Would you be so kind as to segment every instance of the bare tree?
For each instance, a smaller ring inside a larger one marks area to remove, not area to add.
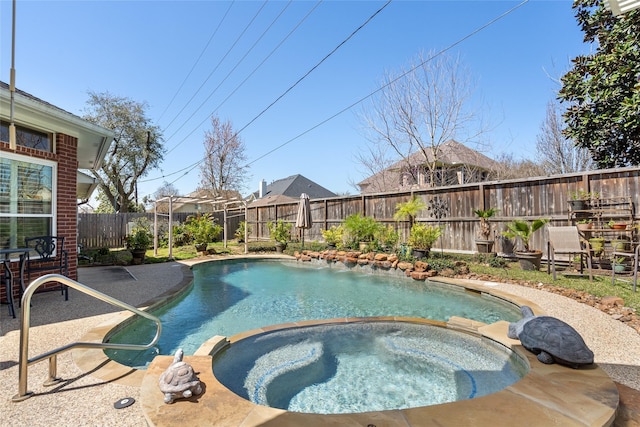
[[[497,163],[495,168],[491,174],[490,179],[496,180],[500,180],[524,178],[538,176],[544,176],[545,172],[542,166],[528,159],[522,160],[518,160],[514,159],[512,154],[503,153],[497,156],[496,161]]]
[[[463,67],[458,58],[452,58],[443,54],[437,55],[431,54],[426,57],[422,55],[407,69],[399,72],[396,76],[389,74],[385,76],[382,89],[372,103],[371,108],[363,111],[360,115],[368,130],[368,139],[372,144],[390,147],[395,157],[404,163],[401,174],[410,176],[414,182],[419,183],[420,179],[419,175],[426,171],[426,185],[437,185],[438,177],[438,170],[442,168],[440,148],[447,141],[455,139],[461,142],[476,141],[483,132],[480,115],[471,108],[472,84],[469,72]],[[367,168],[374,166],[381,169],[385,163],[376,161],[375,153],[385,152],[383,148],[370,149],[369,154],[357,160]],[[420,153],[421,165],[414,164],[416,157],[411,154]]]
[[[201,188],[210,190],[218,197],[228,190],[241,190],[247,174],[245,147],[244,143],[234,131],[230,121],[221,122],[215,114],[211,119],[211,130],[206,131],[204,140],[205,158],[200,167],[200,182]]]
[[[538,154],[538,161],[546,174],[561,174],[584,171],[592,169],[595,165],[588,149],[576,146],[575,142],[563,134],[564,122],[562,117],[563,111],[560,104],[557,100],[552,100],[547,105],[546,117],[541,126],[540,132],[537,137],[536,149]]]
[[[150,203],[159,200],[165,197],[172,196],[180,196],[179,190],[171,183],[164,181],[162,185],[153,193],[153,200],[149,200],[145,198],[144,203]],[[169,201],[161,201],[156,203],[157,211],[165,213],[169,212]]]

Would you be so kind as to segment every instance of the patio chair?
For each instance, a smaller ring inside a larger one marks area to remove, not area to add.
[[[631,266],[632,275],[633,279],[633,291],[636,292],[637,279],[639,267],[640,249],[640,243],[636,243],[635,250],[632,252],[620,251],[614,250],[612,253],[612,259],[621,258],[629,259],[632,261]],[[612,264],[612,285],[615,285],[615,280],[616,270]]]
[[[550,273],[549,269],[553,270],[553,280],[556,280],[556,266],[555,262],[556,255],[580,255],[580,274],[583,274],[583,257],[586,257],[587,266],[589,271],[589,280],[593,281],[592,264],[592,253],[588,241],[584,240],[581,241],[578,230],[576,226],[548,226],[548,241],[547,245],[549,261],[547,264],[547,273]]]
[[[31,283],[31,273],[55,273],[68,276],[68,270],[69,266],[68,259],[68,253],[64,248],[64,237],[52,236],[46,236],[25,238],[25,246],[36,254],[32,257],[30,253],[27,258],[25,269],[27,277],[27,282]],[[65,300],[68,300],[68,286],[61,284],[61,293],[65,296]]]

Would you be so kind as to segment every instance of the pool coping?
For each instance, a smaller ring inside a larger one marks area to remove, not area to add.
[[[185,356],[185,360],[191,364],[206,387],[202,395],[166,405],[158,386],[159,377],[173,361],[173,356],[157,356],[150,365],[142,381],[140,402],[147,421],[151,426],[201,425],[203,421],[210,426],[303,426],[308,427],[333,425],[340,426],[404,426],[408,427],[429,425],[448,426],[473,425],[520,425],[524,419],[529,426],[561,425],[566,426],[605,426],[613,424],[619,399],[616,384],[596,365],[579,369],[572,369],[558,364],[548,365],[540,363],[534,355],[523,348],[518,340],[509,339],[506,335],[509,323],[502,321],[487,325],[460,318],[453,318],[451,322],[442,322],[419,318],[377,317],[373,318],[352,318],[297,322],[257,329],[232,336],[228,340],[224,337],[213,337],[193,356]],[[347,414],[326,415],[291,412],[255,404],[233,393],[218,381],[212,371],[212,354],[226,346],[252,335],[284,328],[343,322],[358,322],[399,321],[432,325],[473,334],[501,344],[518,354],[531,368],[524,378],[500,391],[483,397],[436,405],[406,409]]]
[[[212,356],[208,355],[215,347],[226,344],[224,337],[211,337],[194,356],[185,356],[185,361],[190,362],[206,386],[202,396],[166,405],[158,386],[158,377],[173,360],[173,356],[157,356],[145,371],[122,365],[110,359],[99,349],[75,349],[71,352],[78,367],[93,376],[112,382],[141,387],[141,401],[148,424],[159,426],[192,423],[200,426],[205,419],[207,425],[277,426],[363,425],[415,426],[422,425],[496,425],[496,420],[505,425],[520,423],[526,417],[528,425],[549,425],[556,422],[565,425],[612,425],[619,399],[615,383],[595,364],[590,368],[575,370],[563,366],[542,364],[516,340],[512,340],[506,337],[508,322],[499,322],[489,325],[453,316],[448,323],[418,318],[417,321],[441,325],[458,330],[477,334],[496,341],[518,353],[531,364],[531,371],[520,381],[502,391],[476,399],[411,409],[339,415],[300,414],[252,404],[229,391],[216,380],[212,371]],[[198,263],[248,259],[296,261],[290,256],[236,256],[214,260],[208,259],[185,263],[183,280],[169,291],[145,304],[144,309],[156,308],[190,287],[193,277],[192,266]],[[470,292],[485,293],[517,305],[530,305],[536,314],[544,314],[540,307],[528,300],[491,288],[491,282],[481,283],[435,276],[428,280],[463,287]],[[87,333],[82,340],[101,342],[134,314],[120,311]],[[327,321],[296,322],[290,325],[322,324]],[[236,341],[250,332],[246,332],[231,337]],[[274,325],[261,330],[271,330]]]

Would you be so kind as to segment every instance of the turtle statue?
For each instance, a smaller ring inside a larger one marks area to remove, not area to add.
[[[190,364],[182,361],[183,357],[183,349],[178,349],[175,354],[174,359],[170,366],[162,373],[159,379],[160,390],[164,393],[164,402],[168,404],[173,403],[176,398],[189,398],[194,395],[198,395],[202,393],[202,385],[198,377]]]
[[[566,323],[556,318],[548,316],[535,316],[531,308],[527,306],[521,306],[523,318],[517,322],[509,324],[508,337],[514,339],[519,339],[525,348],[535,354],[540,362],[547,364],[558,363],[574,368],[584,365],[588,365],[594,363],[594,354],[587,346],[579,333],[572,327]]]

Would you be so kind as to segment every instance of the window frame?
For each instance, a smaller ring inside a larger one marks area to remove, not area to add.
[[[44,213],[40,214],[36,213],[24,213],[0,212],[0,218],[50,218],[50,229],[47,234],[53,235],[57,235],[57,185],[58,163],[54,161],[2,151],[0,151],[0,158],[7,159],[11,162],[20,162],[32,165],[42,166],[51,168],[51,209],[50,213]],[[16,247],[23,247],[25,242],[16,242]],[[9,180],[12,180],[11,175]]]
[[[56,153],[55,138],[55,133],[47,130],[33,128],[25,126],[15,123],[16,133],[16,144],[19,146],[36,150],[49,153]],[[41,148],[29,145],[21,144],[19,134],[26,134],[29,136],[46,136],[47,140],[48,148],[46,149]],[[7,134],[8,136],[10,123],[9,123],[4,120],[0,121],[0,126],[7,129]],[[2,142],[10,143],[7,137],[7,141]]]

